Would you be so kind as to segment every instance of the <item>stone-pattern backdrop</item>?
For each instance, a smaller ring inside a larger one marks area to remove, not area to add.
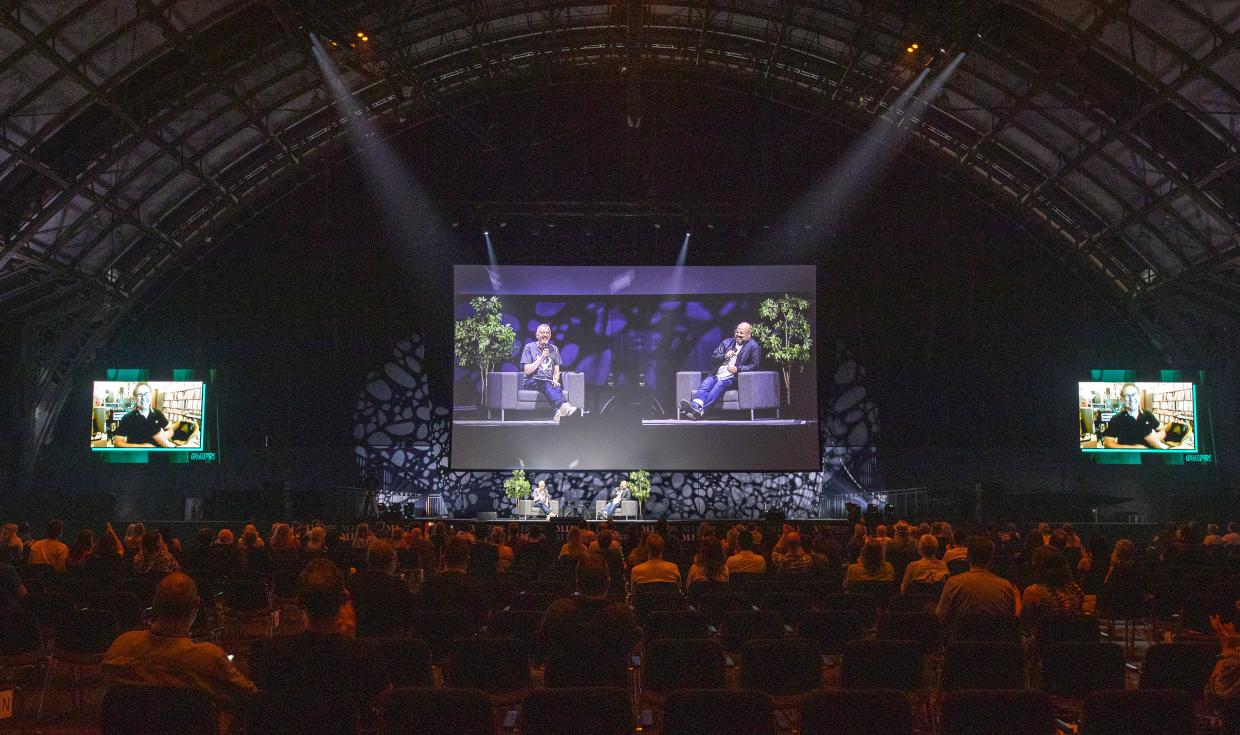
[[[822,470],[814,473],[652,473],[652,494],[645,508],[645,517],[694,518],[754,517],[767,510],[780,510],[792,517],[819,516],[819,496],[866,497],[866,493],[880,492],[875,447],[879,425],[877,406],[867,397],[864,368],[841,343],[835,344],[835,360],[819,362],[833,373],[825,391],[820,389],[820,433],[822,440]],[[455,472],[448,469],[450,410],[433,402],[424,368],[425,346],[420,336],[414,335],[394,346],[390,360],[379,370],[369,374],[355,406],[354,419],[357,458],[362,472],[381,479],[381,502],[411,502],[428,493],[441,494],[448,509],[456,515],[469,517],[481,511],[511,512],[513,503],[503,496],[502,482],[508,473]],[[545,479],[561,497],[573,502],[584,499],[589,509],[624,477],[624,473],[535,472],[532,479]]]

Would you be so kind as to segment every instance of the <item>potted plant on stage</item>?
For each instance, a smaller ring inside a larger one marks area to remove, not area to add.
[[[502,321],[502,305],[498,297],[474,297],[469,302],[475,313],[471,316],[455,322],[454,339],[457,365],[461,367],[477,367],[480,371],[481,383],[480,406],[486,403],[488,374],[502,362],[512,357],[516,341],[514,328]]]
[[[518,469],[513,471],[509,477],[504,480],[503,487],[505,496],[514,502],[514,506],[520,500],[527,498],[531,495],[531,485],[525,474],[525,470]]]
[[[644,513],[644,502],[649,498],[651,486],[650,479],[650,473],[645,470],[636,470],[629,473],[627,479],[632,497],[638,502],[639,508],[639,517]]]
[[[752,336],[761,344],[764,360],[770,360],[781,367],[784,382],[786,403],[791,407],[791,374],[794,367],[802,373],[812,354],[811,324],[809,316],[810,307],[809,300],[784,293],[781,297],[765,299],[759,307],[758,312],[761,321],[752,326]]]

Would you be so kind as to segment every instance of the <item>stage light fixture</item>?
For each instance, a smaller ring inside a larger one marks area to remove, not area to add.
[[[365,36],[365,33],[359,30],[356,34],[357,38],[361,38]]]
[[[914,52],[914,50],[912,46],[907,47],[905,52],[910,54]]]
[[[911,46],[912,49],[915,50],[919,49],[919,44],[917,43],[912,43]]]

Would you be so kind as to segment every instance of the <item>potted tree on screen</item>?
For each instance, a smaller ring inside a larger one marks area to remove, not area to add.
[[[512,357],[516,338],[514,329],[502,321],[502,305],[499,298],[480,296],[469,300],[474,311],[473,315],[455,322],[454,341],[457,363],[461,367],[479,367],[481,382],[480,406],[486,402],[488,374],[503,361]]]
[[[759,307],[758,312],[761,321],[753,325],[752,334],[762,347],[764,360],[770,360],[780,366],[783,377],[786,403],[791,406],[791,376],[794,366],[801,373],[810,360],[812,345],[809,300],[788,294],[784,294],[776,298],[765,299]]]
[[[515,503],[521,499],[528,498],[531,494],[531,485],[525,474],[524,469],[518,469],[513,471],[509,477],[504,480],[503,485],[504,495]]]
[[[637,501],[639,505],[639,516],[644,510],[644,502],[649,498],[651,486],[650,479],[650,473],[645,470],[635,470],[629,473],[627,479],[633,499]]]

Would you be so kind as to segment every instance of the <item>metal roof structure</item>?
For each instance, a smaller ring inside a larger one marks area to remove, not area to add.
[[[583,2],[568,0],[27,0],[4,3],[0,34],[0,319],[24,323],[23,360],[31,366],[29,458],[55,425],[73,371],[106,344],[120,320],[151,296],[153,286],[192,267],[257,208],[307,179],[316,161],[343,145],[344,127],[310,51],[311,31],[327,41],[367,114],[409,127],[512,92],[589,81],[623,82],[629,125],[641,125],[643,84],[703,85],[767,97],[796,108],[864,121],[886,113],[893,98],[921,69],[964,51],[966,57],[939,97],[913,125],[913,146],[965,175],[972,185],[1005,205],[1072,269],[1084,273],[1140,323],[1155,345],[1238,322],[1240,305],[1240,0],[719,0]],[[488,134],[462,123],[464,133],[486,147]]]

